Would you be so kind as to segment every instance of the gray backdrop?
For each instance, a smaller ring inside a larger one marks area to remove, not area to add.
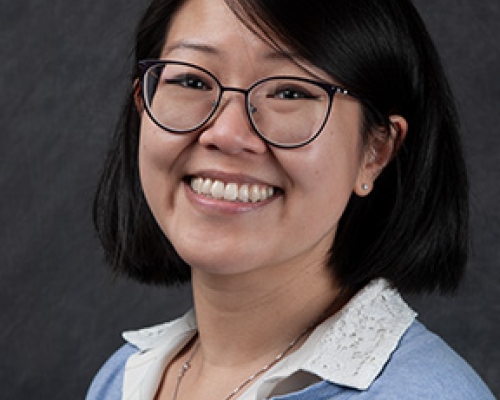
[[[14,1],[0,0],[0,253],[1,257],[0,280],[0,398],[5,399],[81,399],[100,364],[121,344],[120,331],[157,323],[178,315],[190,306],[189,289],[170,290],[146,287],[120,279],[114,280],[102,263],[102,256],[91,225],[91,200],[108,139],[112,131],[121,102],[131,51],[131,33],[146,1],[104,0],[34,0]],[[466,147],[472,182],[474,249],[466,282],[458,297],[453,299],[430,296],[423,299],[409,299],[426,324],[441,335],[472,364],[496,394],[500,397],[500,301],[499,229],[500,171],[500,45],[500,0],[415,0],[442,54],[463,114]]]

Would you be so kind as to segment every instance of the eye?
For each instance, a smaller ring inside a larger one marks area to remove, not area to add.
[[[313,94],[305,88],[299,87],[281,87],[283,88],[278,88],[268,95],[268,97],[285,100],[292,100],[315,99],[318,97]]]
[[[212,87],[207,81],[200,77],[193,75],[184,75],[178,76],[173,78],[165,79],[165,83],[168,85],[177,85],[181,87],[190,89],[199,90],[203,90],[207,91],[212,89]]]

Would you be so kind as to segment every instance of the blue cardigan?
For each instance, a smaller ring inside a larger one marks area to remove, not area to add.
[[[282,400],[495,400],[494,396],[468,364],[437,336],[428,330],[416,320],[402,337],[398,346],[379,375],[367,390],[360,390],[347,387],[342,387],[327,381],[322,381],[298,392],[272,398]],[[122,400],[122,385],[125,367],[128,358],[139,350],[130,344],[126,344],[111,357],[96,375],[85,400]]]

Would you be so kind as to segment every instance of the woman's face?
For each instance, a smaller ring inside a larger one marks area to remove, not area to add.
[[[327,254],[335,237],[338,222],[354,189],[366,182],[371,183],[365,164],[366,157],[360,137],[360,105],[354,99],[340,95],[336,96],[327,124],[318,138],[308,145],[291,150],[270,147],[255,134],[245,112],[244,95],[234,91],[225,93],[221,110],[211,122],[196,132],[184,134],[172,134],[159,127],[142,111],[139,155],[140,175],[146,199],[159,225],[183,259],[194,268],[213,274],[235,274],[283,266],[299,266],[305,270],[307,265],[325,265]],[[212,72],[224,86],[247,88],[257,80],[274,75],[289,75],[315,79],[287,58],[279,55],[250,31],[235,17],[222,0],[188,0],[176,15],[169,30],[161,58],[196,64]],[[197,193],[190,185],[198,177],[197,184],[209,186],[209,179],[221,188],[229,186],[228,193],[249,188],[250,193],[257,188],[267,194],[256,202],[231,201]],[[323,71],[310,67],[313,72],[332,82]]]

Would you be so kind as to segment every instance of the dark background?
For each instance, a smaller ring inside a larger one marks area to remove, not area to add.
[[[162,322],[180,314],[190,306],[189,290],[151,288],[121,279],[114,280],[102,261],[102,255],[91,225],[91,202],[103,157],[121,105],[132,48],[132,31],[147,0],[49,0],[0,1],[0,294],[0,398],[5,399],[78,399],[83,397],[92,377],[103,362],[121,344],[120,331]],[[466,282],[455,299],[433,296],[408,300],[420,313],[420,318],[469,361],[500,398],[500,248],[499,244],[500,192],[500,44],[500,0],[416,0],[441,53],[459,101],[464,123],[464,138],[472,183],[472,220],[474,247]]]

